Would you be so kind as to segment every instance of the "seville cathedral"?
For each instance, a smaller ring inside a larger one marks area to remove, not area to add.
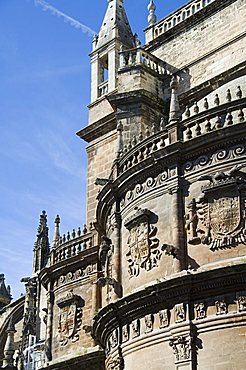
[[[91,55],[91,97],[88,125],[76,134],[88,143],[87,224],[64,235],[60,231],[60,217],[56,216],[53,239],[48,233],[46,211],[41,214],[34,247],[32,276],[23,279],[27,293],[15,301],[11,300],[10,288],[5,285],[4,275],[0,274],[0,370],[143,370],[246,370],[246,124],[245,120],[246,86],[245,68],[246,0],[193,0],[162,19],[157,20],[154,1],[149,2],[144,46],[130,27],[122,0],[105,0],[105,14],[100,31],[93,39]]]

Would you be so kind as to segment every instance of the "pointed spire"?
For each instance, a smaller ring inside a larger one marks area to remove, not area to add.
[[[107,43],[112,40],[117,39],[130,48],[134,47],[134,38],[123,4],[123,0],[108,0],[108,6],[98,37],[97,43],[96,44],[96,48],[101,47]]]
[[[156,7],[153,0],[150,0],[150,2],[148,6],[149,16],[148,15],[148,20],[149,26],[153,26],[156,23],[157,19],[156,15],[155,14]]]
[[[57,247],[59,243],[60,237],[60,232],[59,227],[60,223],[60,219],[59,215],[57,215],[54,222],[55,223],[54,234],[52,243],[52,247],[53,249]]]
[[[45,211],[42,211],[42,213],[40,216],[40,220],[39,225],[37,231],[37,237],[36,241],[34,245],[34,265],[33,272],[36,272],[41,270],[45,265],[48,259],[49,251],[48,226],[47,228],[47,216]]]
[[[13,362],[14,360],[13,358],[15,351],[14,335],[16,332],[13,321],[13,318],[11,317],[6,331],[7,335],[7,339],[5,344],[4,351],[3,368],[7,367],[8,368],[14,368]]]
[[[5,279],[4,274],[0,274],[0,308],[1,308],[9,304],[11,300],[10,288],[9,285],[6,289],[5,283]]]
[[[181,115],[178,97],[177,92],[179,85],[179,77],[173,74],[170,85],[171,89],[171,95],[170,108],[169,119],[169,123],[173,122],[177,121],[176,122],[180,120]]]

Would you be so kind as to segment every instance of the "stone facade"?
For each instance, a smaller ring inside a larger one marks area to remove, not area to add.
[[[124,8],[123,0],[108,0],[108,6],[101,30],[94,38],[91,56],[92,76],[88,126],[77,133],[88,142],[87,225],[64,235],[60,235],[60,217],[56,216],[53,241],[49,244],[46,213],[41,214],[34,250],[33,275],[25,279],[26,295],[11,304],[9,291],[2,287],[0,319],[0,357],[3,367],[37,369],[140,370],[145,366],[152,370],[241,370],[245,368],[246,332],[246,156],[245,96],[245,2],[241,0],[193,0],[160,21],[156,21],[154,1],[150,1],[145,45],[141,46],[138,36],[132,33]]]

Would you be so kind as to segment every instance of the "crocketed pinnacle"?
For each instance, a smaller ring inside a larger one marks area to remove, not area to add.
[[[131,48],[134,47],[134,38],[123,4],[123,0],[108,0],[108,7],[100,30],[97,39],[96,48],[102,47],[102,46],[115,39],[118,39],[124,45]]]

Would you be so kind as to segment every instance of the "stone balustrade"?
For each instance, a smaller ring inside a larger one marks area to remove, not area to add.
[[[160,21],[159,23],[154,26],[153,38],[156,38],[164,33],[169,30],[173,28],[195,14],[203,9],[212,3],[216,1],[217,0],[194,0],[192,1],[191,1],[183,7],[169,16]]]
[[[221,99],[217,93],[214,97],[214,101],[213,106],[209,106],[207,98],[204,99],[203,109],[202,110],[195,101],[194,105],[191,108],[187,107],[182,121],[183,141],[186,141],[207,133],[233,125],[238,123],[245,122],[244,109],[246,105],[246,98],[242,98],[242,92],[239,86],[236,95],[236,99],[232,101],[232,95],[230,90],[228,88],[226,96],[225,103],[221,104]]]
[[[108,92],[108,80],[106,81],[102,82],[104,83],[99,84],[98,89],[98,98],[99,98],[107,94]]]
[[[210,96],[209,102],[206,97],[203,102],[195,103],[190,107],[187,106],[181,120],[178,124],[178,129],[180,133],[180,140],[184,142],[195,138],[202,135],[234,125],[245,122],[244,110],[246,107],[246,98],[244,98],[239,85],[236,92],[231,92],[228,88],[225,97],[215,94],[213,104]],[[118,166],[119,175],[148,158],[154,153],[170,145],[168,131],[168,126],[163,118],[158,125],[152,124],[152,126],[146,128],[146,133],[140,133],[138,137],[134,136],[125,144],[122,152],[119,157]],[[233,101],[233,95],[235,99]]]
[[[163,148],[167,145],[168,135],[166,130],[158,130],[156,133],[156,129],[154,126],[152,130],[153,133],[149,132],[148,128],[147,133],[145,140],[140,133],[139,138],[138,143],[136,137],[133,138],[124,149],[124,152],[122,153],[122,157],[119,162],[119,174],[123,173],[128,169],[132,167],[146,159],[152,154],[157,151]]]
[[[165,75],[170,73],[166,68],[166,63],[161,60],[150,53],[146,52],[142,48],[138,47],[138,48],[126,50],[120,52],[120,63],[119,70],[121,70],[128,67],[132,67],[140,65],[144,65],[144,66],[160,75]]]
[[[96,244],[94,239],[95,235],[93,225],[90,225],[90,229],[88,231],[86,225],[84,225],[83,231],[79,227],[77,233],[74,228],[71,233],[69,232],[60,237],[59,241],[57,241],[57,246],[51,250],[51,265],[75,256],[76,256],[83,251],[92,247]]]

